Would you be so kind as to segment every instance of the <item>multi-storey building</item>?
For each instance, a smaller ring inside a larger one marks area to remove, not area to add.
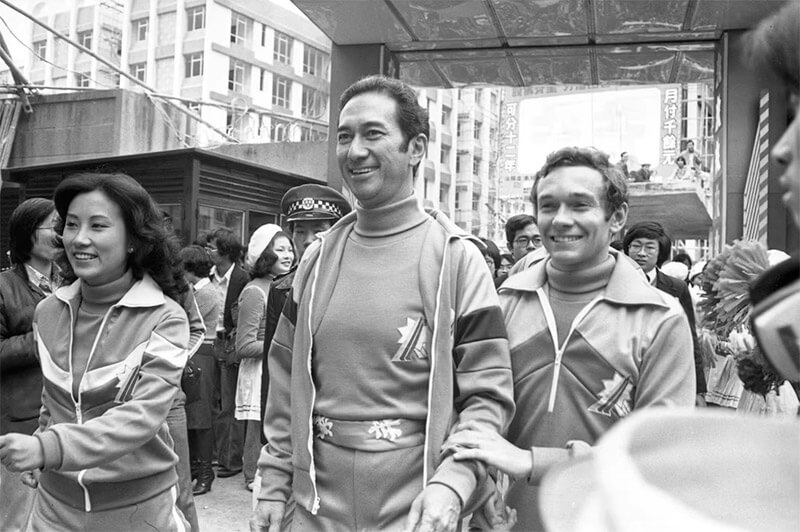
[[[65,0],[40,2],[32,7],[31,14],[165,96],[180,99],[213,127],[243,142],[323,140],[327,137],[329,90],[330,40],[287,0]],[[34,23],[24,44],[31,50],[21,65],[31,82],[49,87],[145,89]],[[189,145],[204,146],[223,139],[209,128],[200,127],[180,132]]]
[[[430,135],[427,158],[419,172],[416,185],[418,196],[428,205],[436,207],[444,212],[468,233],[497,240],[498,236],[492,204],[492,193],[496,188],[497,134],[500,90],[496,88],[466,88],[462,89],[418,89],[420,104],[428,108],[430,124]]]
[[[112,64],[118,65],[122,32],[123,1],[117,0],[67,0],[60,2],[40,2],[34,5],[31,14],[57,31],[82,45]],[[29,60],[22,63],[29,67],[28,77],[30,82],[49,87],[113,88],[118,85],[119,75],[111,68],[39,26],[33,23],[30,35],[30,42],[24,44],[31,50]]]
[[[327,137],[329,85],[330,41],[286,0],[131,0],[127,4],[122,31],[122,50],[121,67],[160,92],[186,99],[206,121],[226,130],[233,137],[246,142],[319,140]],[[136,88],[130,80],[122,79],[122,88]],[[213,140],[201,136],[197,142],[204,144]],[[199,105],[195,102],[208,102],[213,105]]]

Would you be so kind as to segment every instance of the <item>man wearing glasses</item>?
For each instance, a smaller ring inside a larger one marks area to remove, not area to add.
[[[648,221],[635,224],[628,229],[623,242],[625,253],[639,265],[652,285],[678,299],[688,318],[692,336],[697,389],[696,403],[699,407],[705,405],[704,395],[707,390],[702,363],[702,358],[696,333],[694,309],[690,292],[687,285],[683,281],[669,276],[660,271],[659,267],[668,260],[671,250],[672,242],[662,225],[657,222]]]
[[[520,263],[521,259],[525,257],[530,253],[537,249],[542,248],[542,238],[536,222],[536,218],[529,214],[520,214],[512,216],[508,219],[505,225],[505,229],[507,241],[507,246],[513,259],[513,265]],[[495,281],[495,286],[498,287],[505,281],[511,272],[497,274]],[[513,272],[518,271],[521,267],[516,267]]]

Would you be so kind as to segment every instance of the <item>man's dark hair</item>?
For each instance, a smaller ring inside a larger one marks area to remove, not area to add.
[[[397,120],[403,136],[404,142],[400,149],[403,152],[407,151],[410,140],[423,133],[426,138],[430,138],[429,112],[418,103],[416,91],[410,86],[400,80],[380,75],[373,75],[361,79],[352,84],[342,93],[340,100],[340,111],[353,98],[359,95],[372,92],[384,94],[394,100],[397,104]],[[414,168],[414,176],[416,174],[419,163]]]
[[[209,276],[213,263],[204,247],[197,245],[193,245],[182,248],[179,254],[183,267],[187,272],[191,272],[198,277],[203,278]]]
[[[8,230],[10,239],[9,245],[11,264],[22,264],[31,259],[31,253],[37,229],[55,210],[55,205],[53,201],[43,198],[31,198],[23,202],[13,211],[9,220]]]
[[[241,257],[243,247],[235,234],[230,230],[226,228],[220,228],[215,230],[210,239],[210,242],[216,246],[218,254],[227,257],[231,262],[236,263]]]
[[[605,211],[608,219],[628,200],[628,190],[625,177],[620,170],[610,163],[608,155],[601,151],[594,148],[574,147],[565,147],[550,154],[547,158],[545,165],[537,172],[530,196],[535,211],[538,211],[537,199],[538,195],[538,186],[541,180],[545,179],[554,170],[561,167],[586,167],[594,169],[601,174],[605,192]]]
[[[511,217],[506,221],[505,230],[507,244],[510,249],[517,232],[532,224],[536,224],[537,222],[536,218],[532,215],[528,214],[519,214]]]
[[[675,160],[676,165],[679,160],[680,160],[684,162],[685,165],[687,162],[685,158],[686,157],[681,156],[677,156]]]
[[[659,267],[668,259],[671,249],[672,243],[671,239],[661,224],[657,222],[649,221],[636,223],[628,229],[623,240],[624,251],[627,256],[632,241],[638,238],[644,238],[657,240],[659,247],[656,265]]]

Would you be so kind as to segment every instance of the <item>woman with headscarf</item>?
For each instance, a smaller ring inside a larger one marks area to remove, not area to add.
[[[240,363],[236,394],[235,419],[246,422],[243,456],[243,467],[246,487],[251,490],[255,474],[258,457],[262,445],[261,438],[262,427],[261,406],[262,359],[266,314],[266,305],[271,282],[276,278],[289,272],[294,262],[294,255],[291,237],[276,224],[267,224],[258,228],[251,238],[248,248],[246,265],[252,279],[243,289],[238,300],[238,310],[234,309],[237,330],[236,341],[236,356]]]

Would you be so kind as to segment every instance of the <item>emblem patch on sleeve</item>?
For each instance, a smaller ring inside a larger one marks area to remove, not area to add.
[[[421,316],[415,320],[411,318],[407,318],[406,326],[397,328],[401,336],[398,342],[400,347],[393,357],[391,361],[400,362],[406,362],[421,359],[429,359],[428,346],[430,335],[430,331],[425,321],[424,317]]]
[[[620,374],[615,372],[613,379],[603,379],[604,390],[600,393],[599,400],[589,407],[590,412],[604,415],[609,417],[613,414],[619,417],[623,417],[627,415],[631,412],[631,393],[633,386],[630,377],[624,377]]]

